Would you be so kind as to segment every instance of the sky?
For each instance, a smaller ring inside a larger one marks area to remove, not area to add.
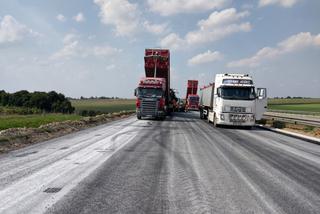
[[[0,90],[14,92],[19,90],[40,91],[57,91],[69,97],[112,96],[132,98],[139,79],[144,76],[143,57],[145,48],[169,48],[171,53],[171,88],[176,89],[180,98],[185,96],[187,79],[198,79],[200,87],[214,81],[215,73],[244,73],[252,76],[257,87],[267,87],[269,97],[286,96],[320,97],[320,1],[316,0],[163,0],[35,0],[0,0]]]

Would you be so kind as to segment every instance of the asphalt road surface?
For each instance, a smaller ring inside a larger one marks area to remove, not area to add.
[[[320,146],[282,135],[264,130],[256,129],[249,130],[225,128],[216,128],[204,121],[198,119],[198,113],[180,113],[164,121],[140,120],[132,117],[38,144],[0,156],[0,213],[88,213],[249,213],[320,213]]]

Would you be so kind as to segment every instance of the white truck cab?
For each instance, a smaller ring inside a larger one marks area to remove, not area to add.
[[[215,78],[215,83],[201,89],[200,92],[200,118],[206,118],[215,125],[247,126],[250,127],[254,125],[256,120],[260,120],[267,107],[267,92],[266,88],[255,88],[252,78],[246,74],[217,74]]]

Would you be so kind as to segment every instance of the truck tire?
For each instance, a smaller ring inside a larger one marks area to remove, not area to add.
[[[204,119],[203,110],[201,109],[199,110],[200,114],[200,119]]]
[[[140,120],[141,120],[141,116],[139,115],[137,115],[137,119]]]

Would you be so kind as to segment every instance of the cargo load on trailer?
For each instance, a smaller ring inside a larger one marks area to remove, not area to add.
[[[185,111],[195,110],[199,110],[199,95],[197,94],[198,86],[198,80],[188,80],[187,87],[185,108]]]
[[[167,114],[172,111],[174,99],[176,99],[175,96],[174,91],[170,89],[170,51],[167,49],[146,49],[144,59],[145,77],[140,80],[138,88],[135,90],[135,94],[137,97],[136,106],[137,118],[141,120],[141,117],[150,117],[158,119],[164,119]]]
[[[215,82],[208,85],[200,89],[200,105],[199,107],[201,119],[206,119],[214,124],[214,126],[221,125],[241,126],[252,127],[255,123],[256,120],[260,120],[263,114],[267,109],[267,92],[266,88],[255,88],[253,80],[249,75],[241,74],[217,74],[215,78]]]

